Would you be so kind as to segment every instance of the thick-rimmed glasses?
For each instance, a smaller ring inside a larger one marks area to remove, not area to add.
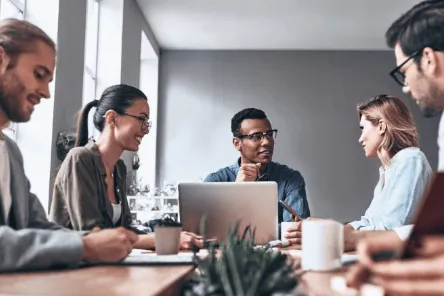
[[[278,130],[276,129],[272,130],[270,130],[266,132],[258,132],[247,135],[238,135],[237,138],[242,139],[247,138],[251,140],[256,143],[260,143],[266,136],[268,139],[268,140],[272,141],[276,138]]]
[[[395,68],[390,72],[390,76],[400,85],[404,87],[404,86],[408,86],[407,85],[405,81],[405,73],[400,70],[405,64],[415,57],[422,53],[423,50],[419,50],[408,57],[405,61]]]

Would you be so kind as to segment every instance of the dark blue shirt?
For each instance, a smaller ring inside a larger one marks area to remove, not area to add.
[[[294,170],[285,165],[273,162],[270,162],[266,167],[265,173],[268,175],[268,181],[275,181],[278,186],[278,198],[287,202],[302,218],[306,218],[310,216],[310,212],[305,189],[305,183],[303,178],[299,171]],[[235,164],[221,169],[216,172],[212,173],[205,178],[203,182],[235,182],[240,166],[240,158]],[[283,222],[291,221],[290,214],[279,206],[278,209],[278,219],[279,223]]]

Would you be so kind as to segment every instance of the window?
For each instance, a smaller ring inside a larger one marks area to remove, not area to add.
[[[26,0],[0,0],[0,19],[12,18],[23,19],[24,19],[25,10],[26,4]]]
[[[85,37],[85,62],[84,69],[83,92],[83,106],[96,98],[97,80],[97,63],[98,45],[99,13],[99,0],[87,0],[87,7],[86,28]],[[89,126],[92,126],[92,116],[90,113]],[[94,136],[94,129],[90,129],[90,136]]]
[[[26,6],[26,0],[0,0],[0,20],[9,18],[24,19],[24,17]],[[16,139],[17,125],[16,123],[12,123],[3,131],[7,136],[14,140]]]
[[[98,34],[99,18],[99,2],[96,0],[88,0],[87,5],[87,13],[85,41],[85,57],[84,76],[83,99],[84,104],[85,104],[95,99],[96,95],[97,67]]]

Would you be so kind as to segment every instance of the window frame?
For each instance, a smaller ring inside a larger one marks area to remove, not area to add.
[[[96,2],[98,6],[97,9],[97,16],[95,26],[97,34],[96,33],[95,40],[94,64],[95,62],[94,69],[93,69],[88,65],[86,60],[87,42],[87,32],[86,30],[85,32],[85,54],[84,71],[84,75],[88,75],[94,82],[94,100],[96,97],[97,86],[98,58],[98,46],[99,38],[100,4],[100,0],[88,0],[87,2],[91,1]],[[86,23],[87,21],[86,29],[87,31],[88,27],[88,21],[89,13],[87,10],[87,18]]]
[[[97,96],[98,75],[97,77],[98,68],[99,38],[100,30],[100,0],[87,0],[87,10],[85,32],[85,49],[84,66],[83,89],[83,105],[85,105],[92,100],[96,100]],[[91,17],[90,12],[91,3],[97,5],[97,11],[95,11],[94,17]],[[86,83],[92,83],[92,91],[92,96],[87,92],[86,87]],[[95,29],[95,36],[90,40],[88,34],[91,29]],[[92,67],[88,64],[89,60],[87,57],[91,54],[94,55],[92,59],[93,63]],[[89,136],[94,137],[96,133],[95,129],[92,129]],[[88,52],[88,47],[93,45],[93,52]],[[92,125],[92,116],[88,120],[90,125]],[[88,40],[96,43],[92,45],[88,44]],[[96,22],[91,23],[92,19]],[[93,24],[94,28],[90,26]]]

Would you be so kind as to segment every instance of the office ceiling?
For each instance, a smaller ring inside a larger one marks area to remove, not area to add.
[[[323,50],[385,50],[384,32],[394,19],[419,1],[415,0],[137,0],[138,3],[161,47],[167,49],[194,50],[198,49],[207,50]]]

